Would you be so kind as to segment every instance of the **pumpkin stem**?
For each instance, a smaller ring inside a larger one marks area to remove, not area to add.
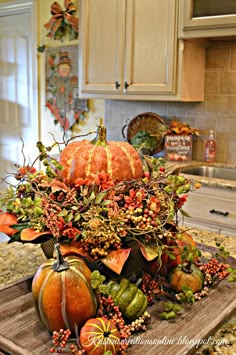
[[[103,334],[104,337],[110,337],[108,336],[112,333],[109,331],[104,331]]]
[[[186,273],[191,274],[193,272],[192,265],[192,261],[188,261],[187,263],[183,265],[182,270]]]
[[[187,273],[190,274],[193,272],[192,265],[194,260],[194,256],[193,253],[190,252],[188,255],[187,259],[185,264],[183,265],[182,270]]]
[[[63,257],[61,252],[59,243],[57,243],[54,245],[54,249],[56,254],[56,261],[52,266],[53,270],[57,272],[59,272],[64,271],[69,269],[69,265],[67,261],[65,261]]]
[[[101,117],[100,121],[97,131],[97,136],[95,140],[95,145],[98,146],[105,146],[107,145],[106,136],[106,128],[103,124],[103,120]]]

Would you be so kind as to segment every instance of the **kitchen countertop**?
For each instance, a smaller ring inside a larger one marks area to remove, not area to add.
[[[41,263],[46,259],[40,246],[32,244],[24,244],[16,242],[8,244],[7,242],[0,242],[0,289],[5,286],[14,282],[18,279],[33,275]],[[236,309],[229,319],[225,321],[215,333],[210,344],[202,346],[194,353],[198,355],[213,354],[217,354],[230,355],[236,352]],[[236,238],[225,235],[220,235],[217,233],[196,229],[191,229],[189,231],[197,242],[206,244],[215,247],[216,241],[221,243],[229,251],[231,256],[236,258]],[[224,342],[225,345],[219,346]]]

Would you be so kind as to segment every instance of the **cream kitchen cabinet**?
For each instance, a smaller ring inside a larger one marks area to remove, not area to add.
[[[171,100],[202,101],[204,97],[204,84],[205,50],[204,45],[194,42],[177,41],[178,0],[80,0],[80,7],[79,92],[80,98],[98,98],[148,100]]]
[[[236,0],[179,0],[179,38],[203,38],[231,36],[236,36]]]

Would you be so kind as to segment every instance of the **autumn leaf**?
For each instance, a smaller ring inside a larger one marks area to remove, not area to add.
[[[139,241],[138,242],[139,246],[142,254],[147,261],[151,261],[155,259],[157,257],[159,257],[160,253],[160,249],[157,245],[157,247],[151,247],[144,244]]]
[[[26,228],[21,231],[21,233],[20,238],[22,242],[31,242],[35,241],[41,237],[41,236],[46,235],[51,235],[49,231],[41,232],[37,232],[32,228]],[[37,241],[38,243],[40,242],[38,241]],[[47,240],[46,238],[45,241]]]
[[[4,212],[0,214],[0,232],[4,233],[9,236],[11,236],[16,233],[17,233],[17,230],[13,228],[11,228],[12,225],[17,224],[17,219],[15,215],[11,213],[7,212]]]
[[[112,251],[104,258],[101,259],[101,262],[105,265],[110,269],[116,273],[120,275],[124,265],[129,256],[130,252],[133,249],[129,248],[127,249],[120,249]]]

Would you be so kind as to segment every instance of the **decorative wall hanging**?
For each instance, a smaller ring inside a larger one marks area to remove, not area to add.
[[[46,48],[45,52],[46,58],[46,106],[50,111],[54,118],[55,124],[60,124],[64,131],[71,129],[75,124],[84,119],[83,113],[87,111],[87,100],[81,100],[78,96],[78,46],[63,46],[65,47],[51,48]]]
[[[43,26],[50,32],[46,36],[54,40],[62,40],[67,31],[69,36],[69,40],[73,40],[78,38],[78,18],[73,15],[76,10],[75,6],[71,0],[64,0],[65,12],[62,8],[58,2],[53,2],[51,6],[51,14],[52,16],[48,22]]]

